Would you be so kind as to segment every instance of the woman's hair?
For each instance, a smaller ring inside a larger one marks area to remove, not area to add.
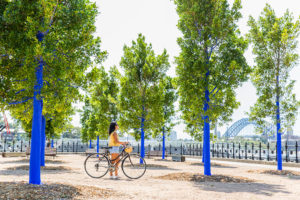
[[[117,127],[117,123],[115,122],[111,122],[109,129],[109,134],[110,136],[112,132],[113,133],[115,130],[116,125]]]

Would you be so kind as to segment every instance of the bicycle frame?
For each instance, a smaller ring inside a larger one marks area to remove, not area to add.
[[[126,158],[128,154],[128,156],[130,155],[126,152],[125,151],[125,146],[122,150],[122,152],[116,157],[118,158],[112,159],[108,159],[110,165],[115,166],[119,163],[125,158]],[[119,161],[115,163],[111,163],[114,161],[118,160],[119,158]],[[108,156],[111,154],[109,153],[104,154],[107,156]]]

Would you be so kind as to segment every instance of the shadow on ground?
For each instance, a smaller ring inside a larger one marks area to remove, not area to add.
[[[28,175],[29,173],[29,166],[27,165],[20,165],[18,166],[10,167],[0,171],[0,175],[6,175],[19,176]],[[44,166],[46,167],[41,167],[41,173],[46,174],[57,174],[68,173],[72,173],[74,172],[72,168],[63,166]]]
[[[233,193],[237,192],[242,193],[240,192],[248,193],[252,193],[260,195],[271,196],[276,195],[276,193],[283,193],[288,194],[291,192],[288,192],[280,185],[261,183],[227,183],[213,182],[207,183],[209,182],[203,183],[196,182],[195,181],[194,186],[202,190],[209,191],[225,193]]]
[[[293,171],[289,170],[248,170],[247,172],[251,173],[266,174],[278,176],[286,178],[286,177],[290,179],[299,180],[300,180],[300,172]]]
[[[211,166],[211,167],[218,168],[237,168],[237,167],[226,165],[214,163],[212,161]],[[201,166],[205,165],[201,162],[199,163],[192,163],[189,165],[197,166]]]
[[[156,164],[147,164],[147,170],[165,170],[178,171],[178,169],[170,168],[168,166]]]
[[[19,163],[27,163],[27,164],[29,163],[29,159],[28,159],[24,158],[26,159],[16,160],[4,161],[3,164]],[[47,163],[52,164],[60,164],[67,163],[67,162],[59,160],[51,159],[53,160],[47,159],[45,161],[46,165]]]

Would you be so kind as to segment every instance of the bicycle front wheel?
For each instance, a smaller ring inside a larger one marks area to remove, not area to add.
[[[146,170],[146,164],[145,160],[141,157],[137,155],[127,155],[127,157],[123,160],[122,165],[122,170],[126,177],[133,179],[137,179],[141,177],[145,174]]]
[[[105,155],[96,153],[94,154],[92,154],[87,157],[84,163],[84,167],[86,172],[90,177],[95,178],[100,178],[106,175],[109,169],[109,163],[108,159]]]

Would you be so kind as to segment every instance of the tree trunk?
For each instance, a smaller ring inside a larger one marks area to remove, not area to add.
[[[145,122],[144,116],[142,116],[141,121],[141,150],[140,155],[143,159],[145,157],[145,153],[144,140],[144,120]],[[140,161],[140,164],[143,164],[142,158]]]
[[[277,168],[278,170],[282,170],[282,159],[281,148],[282,150],[281,143],[281,135],[280,131],[281,127],[280,118],[280,108],[279,91],[279,77],[277,74],[276,79],[276,91],[277,89],[276,99],[277,113],[276,111],[277,127]]]
[[[45,133],[46,123],[45,118],[46,117],[42,116],[42,120],[41,135],[41,166],[45,166],[45,149],[46,137]]]
[[[29,183],[31,184],[35,184],[40,185],[41,183],[40,171],[41,159],[41,141],[42,119],[42,100],[37,98],[40,98],[41,91],[43,84],[43,61],[44,60],[40,59],[38,67],[36,69],[36,79],[37,81],[35,86],[34,87],[33,111],[32,129],[31,142],[30,160],[29,175]],[[38,34],[37,36],[40,42],[41,40],[42,42],[42,37]]]
[[[162,159],[165,159],[165,137],[164,126],[163,129],[163,135],[162,148]]]

